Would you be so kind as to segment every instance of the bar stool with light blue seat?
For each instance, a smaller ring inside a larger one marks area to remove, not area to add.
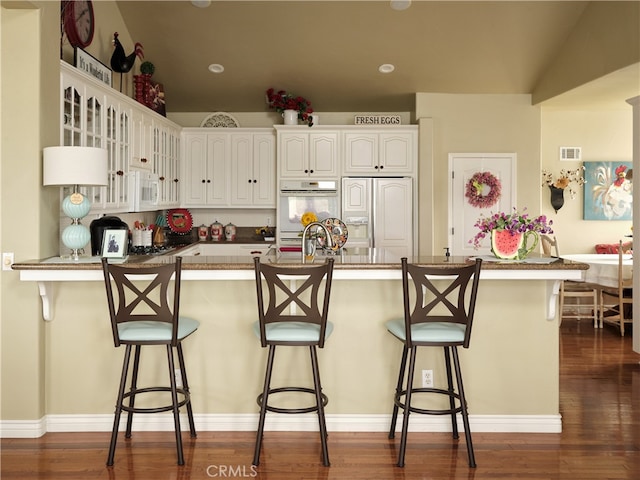
[[[258,321],[253,324],[254,332],[259,339],[263,348],[269,347],[263,391],[257,398],[257,402],[260,407],[260,413],[254,453],[253,466],[259,464],[266,415],[266,411],[289,414],[317,412],[321,442],[323,466],[330,466],[327,442],[327,430],[324,411],[329,399],[322,391],[317,354],[317,348],[323,348],[325,341],[333,331],[333,324],[327,321],[333,269],[334,259],[329,257],[324,264],[312,265],[307,264],[287,266],[262,264],[258,256],[254,260],[258,307]],[[292,386],[271,388],[271,380],[276,348],[278,346],[309,346],[314,388]],[[285,392],[309,393],[315,396],[315,404],[302,408],[278,407],[269,404],[270,396]],[[266,299],[263,284],[266,285],[267,295]]]
[[[181,268],[182,257],[176,257],[175,263],[166,265],[144,266],[111,265],[105,257],[102,263],[115,348],[125,344],[125,353],[107,462],[109,466],[113,465],[120,420],[122,411],[128,412],[125,437],[131,438],[133,413],[157,413],[169,411],[173,412],[178,465],[184,465],[179,409],[186,406],[191,437],[196,437],[196,433],[182,346],[182,341],[196,331],[199,325],[197,320],[179,316]],[[138,387],[138,373],[140,362],[141,346],[164,345],[167,353],[169,386]],[[170,392],[171,404],[155,407],[139,407],[135,405],[137,396],[153,392]],[[174,347],[178,355],[182,386],[178,388],[175,376]],[[135,349],[130,388],[126,390],[132,347]],[[169,288],[173,277],[173,289]]]
[[[404,411],[401,439],[397,466],[404,467],[410,413],[451,416],[453,438],[458,439],[457,413],[461,413],[464,429],[470,467],[476,467],[469,424],[467,403],[464,390],[457,347],[469,348],[469,346],[482,260],[478,258],[474,264],[463,266],[456,265],[420,266],[408,263],[407,258],[401,258],[404,317],[390,320],[386,324],[387,330],[404,344],[394,402],[389,438],[394,439],[398,412],[400,408]],[[442,347],[444,351],[445,366],[447,378],[447,388],[413,388],[417,347]],[[445,395],[449,400],[449,408],[418,408],[411,404],[413,394],[427,394]],[[452,375],[451,354],[455,373],[457,392],[454,387]],[[408,357],[409,369],[405,378]]]

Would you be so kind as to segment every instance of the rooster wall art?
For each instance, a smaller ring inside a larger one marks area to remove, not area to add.
[[[115,32],[113,42],[115,48],[111,58],[110,64],[113,71],[120,73],[120,91],[122,91],[122,74],[130,71],[134,64],[136,57],[142,59],[144,57],[142,44],[136,42],[134,46],[134,50],[131,54],[126,55],[123,47],[118,38],[118,32]]]

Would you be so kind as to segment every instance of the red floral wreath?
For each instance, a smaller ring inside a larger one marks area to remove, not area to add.
[[[498,178],[489,172],[478,172],[474,174],[466,185],[465,196],[471,205],[480,208],[487,208],[497,203],[501,194],[501,184]],[[490,187],[489,192],[483,195],[486,186]]]

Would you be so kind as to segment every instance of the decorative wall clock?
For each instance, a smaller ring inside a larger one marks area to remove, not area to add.
[[[70,43],[74,47],[86,48],[91,43],[94,35],[95,27],[95,19],[92,1],[88,0],[63,0],[61,3],[61,11],[63,26]]]

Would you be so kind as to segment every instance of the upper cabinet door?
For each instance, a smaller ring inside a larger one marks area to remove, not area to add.
[[[309,136],[309,144],[310,148],[309,157],[309,176],[319,178],[330,178],[338,176],[338,132],[327,133],[317,134],[311,133]]]
[[[280,168],[280,177],[293,177],[308,176],[309,152],[309,148],[308,144],[309,140],[308,134],[298,133],[283,133],[279,135],[278,146],[278,160]]]
[[[231,205],[235,206],[258,207],[275,207],[276,184],[275,179],[275,135],[271,133],[254,133],[249,132],[242,134],[232,134],[231,151]]]
[[[302,131],[300,132],[278,132],[278,159],[280,178],[337,178],[339,174],[338,162],[339,152],[339,131],[323,132],[314,132]]]
[[[255,206],[276,207],[276,164],[275,133],[264,133],[253,135],[253,172],[254,176],[253,193],[253,203]]]
[[[351,175],[384,176],[411,175],[416,174],[417,156],[417,130],[413,127],[406,127],[400,131],[377,131],[371,130],[364,132],[348,131],[344,133],[345,156],[344,169],[344,174]]]
[[[415,136],[411,133],[381,133],[379,136],[379,165],[381,174],[388,173],[413,173],[415,162]]]
[[[151,136],[149,144],[152,168],[153,172],[157,174],[159,179],[159,206],[164,207],[170,207],[179,206],[180,156],[180,137],[179,130],[173,126],[155,121],[151,127]]]
[[[230,166],[231,188],[231,205],[251,205],[253,198],[253,185],[256,180],[253,174],[253,146],[251,134],[231,134],[231,162]]]
[[[344,134],[345,154],[345,173],[368,175],[376,174],[379,167],[378,156],[378,135],[374,133],[362,133],[348,132]]]

